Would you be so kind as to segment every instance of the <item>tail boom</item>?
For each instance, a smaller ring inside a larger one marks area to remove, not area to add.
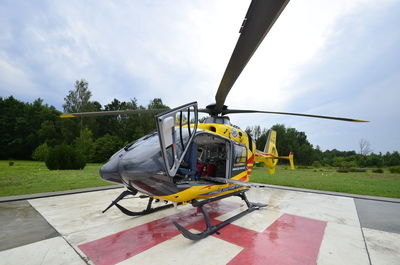
[[[274,174],[275,172],[275,168],[277,164],[279,159],[285,159],[289,160],[290,164],[292,170],[294,170],[294,163],[293,159],[294,155],[292,151],[288,156],[279,156],[277,151],[276,144],[276,131],[272,130],[271,129],[268,135],[267,141],[263,151],[256,150],[255,158],[255,162],[263,162],[269,173],[270,174]]]

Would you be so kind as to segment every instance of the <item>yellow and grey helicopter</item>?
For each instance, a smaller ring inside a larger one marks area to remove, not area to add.
[[[79,117],[105,115],[116,115],[142,113],[154,113],[157,127],[157,131],[149,134],[126,146],[113,155],[100,171],[100,175],[105,180],[122,184],[127,188],[103,212],[115,205],[124,213],[131,216],[148,214],[174,205],[168,204],[153,208],[151,203],[156,200],[182,204],[190,203],[201,211],[205,218],[206,229],[198,234],[192,233],[177,223],[174,223],[179,231],[186,237],[193,240],[202,239],[239,218],[266,205],[258,203],[249,202],[245,192],[252,186],[259,186],[248,182],[255,162],[263,162],[270,173],[274,173],[278,159],[288,159],[293,169],[293,152],[286,156],[279,156],[275,145],[277,132],[270,131],[264,151],[257,150],[252,136],[230,124],[228,114],[245,113],[259,113],[292,115],[355,122],[362,122],[362,120],[306,114],[252,110],[230,109],[223,104],[231,88],[251,57],[289,1],[285,0],[252,0],[240,30],[240,35],[215,96],[216,103],[209,105],[203,109],[199,109],[196,102],[189,103],[171,110],[130,110],[63,114],[62,117]],[[246,202],[248,209],[216,225],[212,225],[204,205],[230,196],[237,196]],[[128,195],[135,195],[141,193],[141,197],[149,199],[147,208],[141,212],[133,212],[117,203]],[[198,112],[210,114],[203,123],[198,123]]]

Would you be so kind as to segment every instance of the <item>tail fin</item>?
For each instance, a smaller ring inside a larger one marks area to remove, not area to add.
[[[276,147],[276,135],[277,135],[276,131],[272,130],[270,130],[268,136],[264,149],[264,152],[267,153],[272,154],[278,156],[277,150]]]
[[[276,131],[272,130],[270,130],[268,136],[264,149],[264,153],[266,153],[270,155],[272,155],[263,161],[265,166],[270,174],[274,174],[276,165],[278,163],[278,159],[273,159],[278,156],[278,154],[276,146],[276,135],[277,135]]]
[[[289,160],[290,164],[292,170],[294,170],[294,163],[293,159],[294,155],[293,152],[290,152],[289,156],[279,156],[278,153],[276,146],[276,138],[277,134],[275,130],[270,130],[268,136],[263,152],[258,151],[256,152],[255,161],[262,162],[263,162],[269,173],[270,174],[274,174],[275,172],[275,168],[277,164],[279,159],[285,159]]]
[[[290,151],[289,156],[278,157],[281,159],[285,159],[289,160],[292,171],[293,170],[295,169],[294,165],[293,156],[294,158],[294,154],[295,153],[291,152]]]

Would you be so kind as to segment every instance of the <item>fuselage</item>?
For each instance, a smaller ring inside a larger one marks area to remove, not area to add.
[[[187,202],[194,199],[214,197],[246,188],[242,186],[233,184],[219,184],[213,181],[213,177],[218,178],[227,178],[247,182],[251,174],[254,162],[255,144],[245,132],[228,124],[220,123],[203,123],[198,125],[198,129],[176,175],[172,177],[166,173],[160,145],[158,132],[151,133],[126,146],[113,155],[110,159],[100,170],[101,177],[108,181],[124,184],[128,189],[135,190],[153,197],[174,202]],[[183,138],[188,136],[184,134]]]

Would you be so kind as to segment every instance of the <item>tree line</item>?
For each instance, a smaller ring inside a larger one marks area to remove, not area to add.
[[[11,96],[7,98],[0,97],[0,159],[44,160],[50,148],[63,144],[72,146],[82,154],[87,162],[104,162],[116,151],[126,144],[154,130],[155,126],[153,115],[147,114],[105,116],[78,118],[60,118],[62,112],[53,107],[46,104],[40,98],[31,103],[22,102]],[[103,105],[96,101],[91,100],[92,95],[86,80],[77,80],[74,87],[64,99],[63,109],[64,113],[134,109],[169,109],[160,98],[154,98],[147,106],[139,105],[135,98],[129,101],[121,101],[114,98],[110,103]]]
[[[155,122],[152,114],[143,114],[106,116],[64,119],[59,118],[61,111],[45,103],[40,98],[30,103],[23,102],[11,96],[7,98],[0,97],[0,159],[44,160],[51,149],[64,144],[64,151],[73,149],[88,162],[104,162],[115,152],[125,145],[155,130]],[[343,167],[379,167],[400,165],[400,156],[398,152],[382,154],[375,154],[370,151],[368,142],[360,143],[361,152],[351,151],[340,151],[335,149],[323,151],[318,146],[314,147],[308,140],[305,132],[300,132],[293,128],[288,128],[281,124],[276,124],[270,128],[277,131],[277,148],[280,155],[286,155],[294,151],[296,164],[301,165],[316,165]],[[103,105],[96,101],[91,100],[92,94],[88,86],[88,82],[82,79],[75,82],[74,89],[70,90],[64,99],[63,112],[68,113],[94,111],[105,111],[135,109],[169,109],[160,98],[155,98],[145,106],[139,104],[135,98],[129,101],[121,101],[114,98],[110,103]],[[254,139],[259,150],[263,150],[269,130],[258,125],[244,129]]]
[[[372,152],[369,144],[365,139],[361,139],[359,143],[360,148],[359,152],[353,151],[340,151],[336,149],[330,150],[322,151],[318,145],[314,147],[308,140],[305,132],[300,132],[293,128],[287,128],[281,124],[276,124],[270,128],[277,131],[277,139],[276,146],[280,155],[287,155],[291,152],[294,152],[295,158],[295,163],[300,165],[320,167],[321,166],[328,166],[348,168],[353,167],[387,167],[400,165],[400,155],[398,151],[377,154]],[[257,149],[263,150],[268,137],[268,129],[257,126],[247,127],[245,131],[249,134],[251,134],[256,143]],[[284,164],[286,161],[282,161]]]

